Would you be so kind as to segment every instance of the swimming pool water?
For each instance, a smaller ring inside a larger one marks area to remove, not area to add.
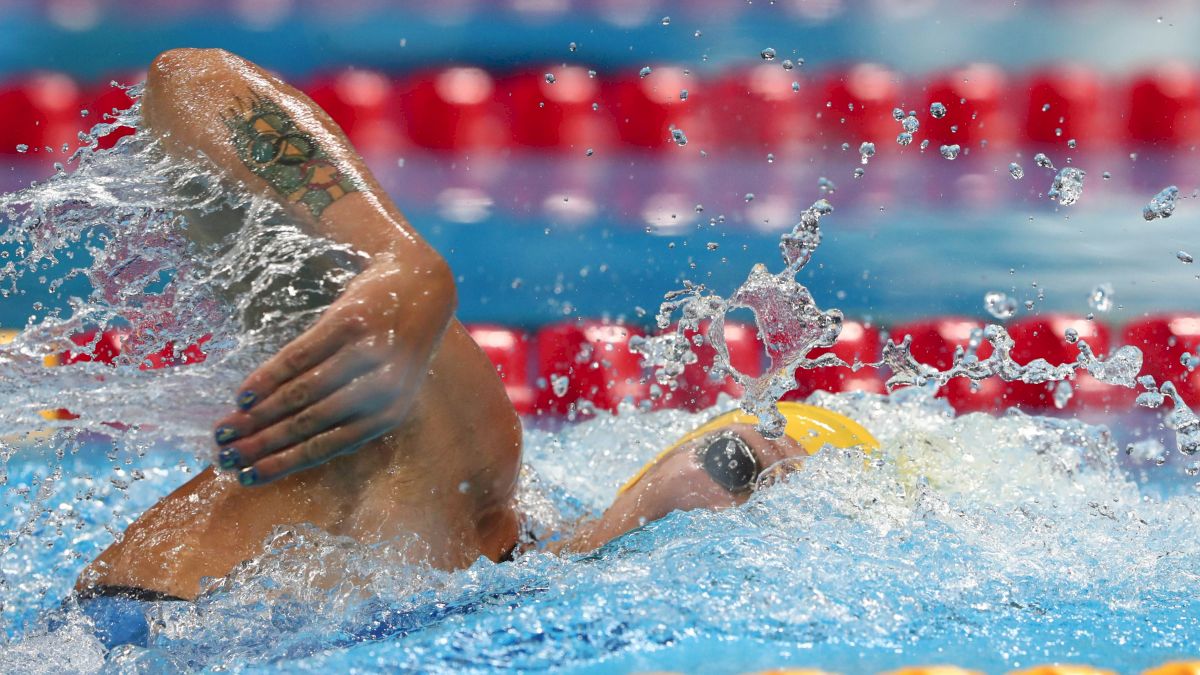
[[[858,673],[922,662],[959,663],[992,671],[1059,659],[1110,666],[1124,672],[1200,652],[1200,605],[1193,590],[1200,579],[1200,496],[1179,467],[1128,457],[1103,429],[1068,420],[1011,415],[954,417],[947,408],[914,392],[890,397],[818,394],[818,402],[859,419],[883,442],[882,453],[869,461],[854,452],[822,452],[781,483],[760,491],[743,507],[722,512],[677,513],[621,538],[590,555],[557,557],[535,552],[499,565],[483,560],[462,572],[447,573],[404,565],[404,545],[368,548],[302,528],[279,534],[266,554],[212,589],[195,605],[166,603],[148,646],[120,648],[106,656],[79,617],[47,634],[42,612],[59,604],[79,568],[130,519],[201,465],[191,456],[167,449],[137,459],[96,443],[61,463],[65,478],[39,496],[39,478],[54,470],[44,457],[22,453],[11,459],[3,507],[6,646],[0,663],[6,671],[73,672],[131,668],[316,672],[354,668],[479,673],[495,669],[594,672],[665,669],[715,674],[794,664]],[[621,482],[662,445],[704,417],[680,412],[624,413],[557,429],[526,431],[528,469],[522,499],[537,529],[568,528],[577,515],[604,508]],[[324,569],[350,570],[360,582],[324,590],[312,583]],[[147,477],[125,485],[108,477],[109,465],[129,461]],[[22,527],[36,536],[12,537]]]

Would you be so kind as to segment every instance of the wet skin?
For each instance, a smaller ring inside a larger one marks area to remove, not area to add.
[[[169,154],[190,159],[201,153],[231,180],[278,200],[291,218],[315,233],[350,245],[370,256],[370,263],[326,309],[315,325],[254,371],[231,397],[231,413],[214,426],[220,469],[210,467],[147,511],[83,572],[76,588],[85,593],[112,587],[138,588],[189,600],[199,594],[201,577],[225,577],[235,565],[260,553],[264,541],[278,525],[305,523],[370,544],[415,535],[424,544],[412,556],[442,569],[462,568],[482,556],[499,561],[517,545],[519,516],[513,502],[521,459],[521,427],[492,365],[453,316],[456,293],[449,268],[388,199],[333,121],[304,95],[250,63],[221,50],[171,50],[154,59],[142,101],[144,122]],[[717,484],[703,469],[696,452],[714,437],[704,437],[673,451],[616,500],[600,520],[582,526],[567,548],[584,551],[676,509],[729,507],[745,501],[748,491],[733,493]],[[734,426],[763,467],[805,451],[789,440],[767,442],[749,427]]]

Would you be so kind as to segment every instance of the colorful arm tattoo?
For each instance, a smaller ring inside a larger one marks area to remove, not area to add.
[[[355,184],[341,172],[312,136],[300,130],[284,110],[274,102],[256,96],[248,105],[239,99],[239,106],[228,111],[224,119],[232,134],[232,141],[245,165],[256,175],[262,178],[289,202],[303,204],[316,218],[333,202],[349,193],[357,191]]]

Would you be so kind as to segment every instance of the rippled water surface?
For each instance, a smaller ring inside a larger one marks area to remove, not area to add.
[[[253,669],[326,672],[354,667],[459,672],[504,668],[585,672],[667,668],[719,673],[799,663],[852,672],[923,662],[956,662],[994,670],[1048,660],[1084,661],[1132,670],[1173,657],[1200,654],[1200,495],[1175,460],[1157,467],[1156,456],[1175,456],[1174,443],[1155,416],[1132,456],[1102,426],[1019,414],[956,416],[921,388],[892,395],[818,395],[816,402],[858,419],[882,441],[879,454],[826,450],[736,510],[671,514],[588,555],[559,557],[533,551],[510,563],[481,562],[453,574],[406,564],[407,540],[369,548],[301,526],[279,529],[260,556],[211,586],[197,603],[159,603],[149,644],[106,651],[67,596],[77,573],[139,513],[208,463],[208,429],[244,372],[306,323],[362,262],[352,251],[306,236],[257,200],[235,196],[200,169],[167,165],[137,136],[114,152],[81,156],[83,168],[5,198],[0,288],[11,295],[36,285],[54,284],[53,303],[37,308],[22,336],[1,352],[4,490],[0,494],[0,617],[7,637],[0,660],[3,671],[65,672]],[[529,425],[521,500],[541,540],[569,532],[580,518],[605,508],[623,481],[664,446],[716,411],[648,413],[630,409],[558,428]],[[46,369],[42,357],[77,347],[69,337],[90,327],[118,328],[127,337],[115,368],[93,363]],[[183,360],[184,346],[203,340],[205,362],[155,370],[154,359]],[[48,423],[38,411],[65,407],[81,418]],[[815,243],[792,239],[810,254]]]

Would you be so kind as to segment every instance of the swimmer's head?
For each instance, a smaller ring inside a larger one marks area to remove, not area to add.
[[[726,508],[744,503],[767,472],[794,470],[807,457],[827,446],[843,448],[859,447],[869,452],[878,448],[878,443],[864,428],[846,417],[821,408],[795,403],[781,403],[778,408],[787,420],[785,435],[778,439],[766,439],[756,431],[757,417],[740,412],[727,413],[717,417],[681,438],[644,467],[621,488],[616,499],[588,536],[596,544],[679,510]]]

